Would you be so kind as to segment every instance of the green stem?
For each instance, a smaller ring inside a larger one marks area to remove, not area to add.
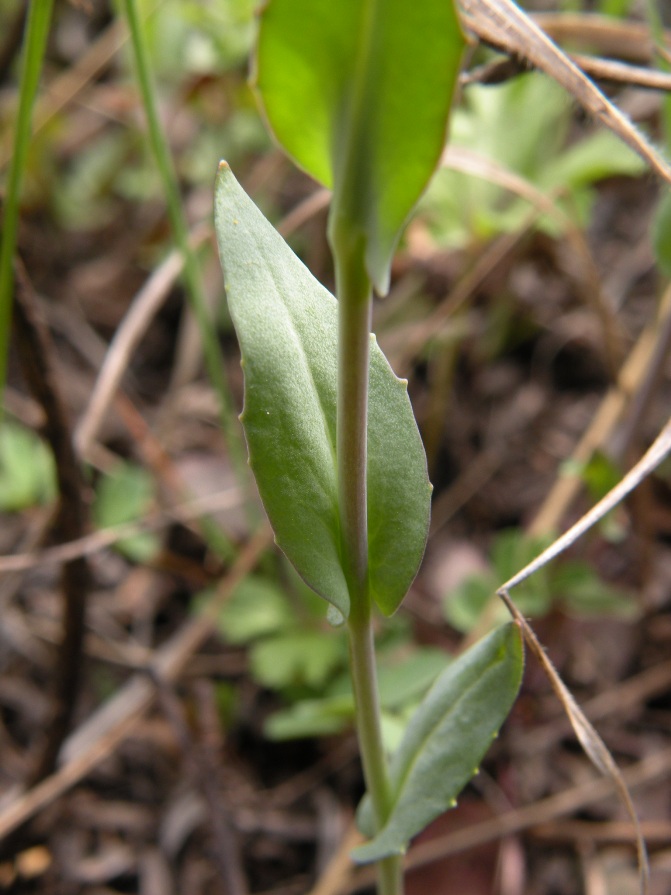
[[[26,164],[31,135],[32,109],[37,91],[51,18],[53,0],[33,0],[29,8],[26,25],[19,86],[19,105],[5,195],[0,250],[0,419],[2,415],[3,397],[6,378],[14,280],[13,264],[17,241],[21,184]]]
[[[160,121],[144,28],[138,10],[137,0],[121,0],[129,26],[137,77],[148,126],[150,142],[164,190],[175,241],[184,259],[184,278],[189,299],[201,334],[207,371],[219,399],[221,425],[224,432],[238,481],[247,483],[249,479],[240,434],[234,420],[233,403],[224,373],[225,367],[216,332],[209,315],[200,271],[196,255],[189,241],[188,227],[183,212],[179,188],[168,143]]]
[[[350,595],[349,638],[351,671],[356,709],[357,731],[366,786],[371,798],[377,828],[384,826],[392,806],[391,791],[382,742],[370,595],[368,581],[367,498],[367,425],[370,331],[372,296],[371,284],[365,269],[362,245],[338,236],[335,227],[331,234],[336,267],[336,290],[339,302],[337,429],[337,460],[342,554]],[[378,863],[378,895],[402,895],[402,867],[400,858],[392,857]]]

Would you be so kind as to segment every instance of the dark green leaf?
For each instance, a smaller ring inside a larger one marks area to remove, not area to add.
[[[217,183],[215,220],[229,306],[240,343],[245,380],[245,402],[242,416],[252,468],[278,544],[307,583],[346,616],[349,612],[349,595],[341,563],[335,456],[337,339],[337,306],[334,298],[311,275],[241,189],[227,165],[222,163]],[[424,451],[407,393],[407,383],[396,378],[373,338],[371,354],[368,441],[369,574],[371,595],[383,612],[390,615],[404,597],[421,561],[428,529],[430,494]]]
[[[354,240],[364,239],[367,273],[379,292],[386,292],[390,260],[402,226],[435,169],[444,144],[448,117],[464,43],[452,0],[384,0],[342,0],[332,3],[316,0],[272,0],[262,14],[258,45],[256,81],[270,126],[281,144],[309,174],[334,189],[334,213]]]
[[[518,691],[523,668],[522,638],[517,624],[508,624],[494,631],[449,665],[433,686],[411,720],[406,733],[392,761],[390,773],[394,796],[393,808],[386,824],[370,842],[356,849],[353,854],[354,860],[364,863],[404,852],[410,839],[454,803],[459,791],[478,770],[478,765],[506,717]],[[359,811],[359,825],[367,835],[371,835],[372,821],[370,802],[366,797]]]

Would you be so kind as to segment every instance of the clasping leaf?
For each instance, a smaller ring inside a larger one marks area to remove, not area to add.
[[[317,282],[240,187],[226,163],[221,163],[216,185],[215,223],[229,306],[240,344],[245,381],[243,422],[252,470],[279,546],[308,584],[347,617],[349,613],[349,594],[341,563],[336,458],[337,303],[331,294]],[[372,335],[368,431],[368,524],[370,593],[383,613],[391,615],[406,594],[422,558],[428,530],[430,493],[424,450],[407,393],[407,382],[397,379]]]
[[[387,292],[390,261],[403,225],[436,168],[445,141],[448,118],[456,85],[464,42],[453,0],[271,0],[262,11],[256,62],[256,83],[269,124],[281,145],[308,173],[334,190],[331,224],[346,229],[354,241],[362,237],[368,276],[380,294]]]
[[[520,685],[523,668],[523,653],[521,632],[517,624],[510,623],[495,630],[450,664],[437,680],[411,719],[404,737],[392,760],[390,774],[394,797],[393,807],[386,823],[373,839],[353,852],[353,858],[360,863],[370,862],[405,851],[410,840],[435,818],[454,805],[457,795],[478,770],[478,766],[513,704]],[[367,796],[360,805],[357,820],[364,834],[373,835],[373,822],[370,801]]]

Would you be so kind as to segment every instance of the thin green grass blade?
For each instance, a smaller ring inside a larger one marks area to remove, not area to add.
[[[239,481],[244,484],[248,478],[244,465],[244,455],[240,436],[234,420],[233,402],[225,375],[224,359],[218,341],[216,331],[209,315],[199,265],[195,252],[189,242],[188,227],[184,216],[180,194],[169,145],[159,118],[154,80],[152,75],[143,22],[139,13],[137,0],[120,0],[128,23],[138,84],[147,121],[150,142],[162,182],[175,241],[184,259],[184,278],[188,295],[202,338],[207,372],[219,399],[220,417],[232,462]]]
[[[52,0],[33,0],[29,8],[24,37],[19,89],[19,105],[2,215],[2,238],[0,244],[0,420],[2,415],[3,397],[6,378],[14,278],[13,265],[17,241],[21,185],[26,165],[31,136],[32,111],[38,87],[51,19],[53,4]]]

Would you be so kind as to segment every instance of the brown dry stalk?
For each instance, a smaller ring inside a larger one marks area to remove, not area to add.
[[[54,454],[59,494],[59,503],[52,528],[54,534],[59,540],[70,541],[81,537],[86,533],[88,512],[83,498],[84,484],[74,450],[66,411],[59,390],[52,360],[54,351],[48,331],[40,315],[36,297],[23,264],[16,262],[16,296],[14,322],[19,357],[28,386],[45,413],[45,433]],[[84,556],[79,556],[62,563],[61,588],[63,598],[62,635],[54,676],[54,706],[51,719],[46,727],[48,734],[35,768],[30,777],[30,785],[37,782],[52,772],[62,744],[69,730],[79,688],[83,645],[86,603],[90,582],[88,563]]]
[[[577,46],[610,57],[615,57],[639,64],[649,64],[653,62],[655,54],[655,44],[647,24],[643,22],[628,20],[619,20],[609,16],[595,14],[563,13],[547,12],[549,13],[534,13],[532,17],[534,21],[549,37],[558,42],[570,42],[572,46]],[[671,32],[667,31],[665,35],[666,44],[671,48]]]

